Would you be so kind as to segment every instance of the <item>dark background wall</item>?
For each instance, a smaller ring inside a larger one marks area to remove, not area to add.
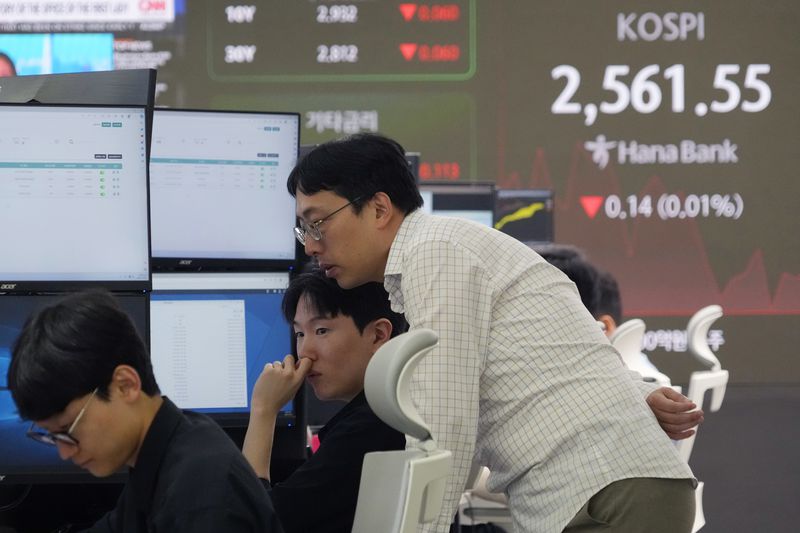
[[[800,436],[800,425],[797,421],[800,410],[800,386],[751,386],[737,385],[729,387],[721,411],[708,414],[698,435],[690,460],[695,475],[705,483],[704,506],[707,525],[701,531],[708,533],[739,533],[754,532],[787,533],[796,531],[800,515],[798,500],[800,493],[800,457],[797,452],[797,443]]]

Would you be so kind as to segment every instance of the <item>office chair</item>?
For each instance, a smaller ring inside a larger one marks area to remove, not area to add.
[[[473,469],[468,477],[467,488],[462,494],[458,509],[457,522],[459,526],[458,532],[466,526],[468,531],[505,531],[504,527],[512,528],[512,523],[507,496],[503,493],[493,493],[488,490],[487,483],[490,471],[487,467],[473,465]]]
[[[711,391],[710,412],[715,412],[719,410],[723,401],[729,376],[728,371],[721,368],[721,364],[708,345],[707,338],[710,325],[723,315],[722,308],[718,305],[710,305],[699,310],[690,318],[687,328],[688,343],[689,351],[700,363],[709,368],[709,370],[696,371],[691,374],[687,394],[688,398],[698,406],[702,407],[706,391]],[[702,503],[704,484],[701,480],[695,490],[696,500],[696,512],[693,533],[697,531],[705,525],[705,519]],[[680,456],[688,463],[699,428],[695,428],[695,434],[688,438],[678,441],[677,445]]]
[[[663,386],[671,386],[671,382],[668,376],[647,365],[643,359],[641,353],[642,342],[645,331],[645,323],[640,319],[629,319],[621,324],[614,330],[609,339],[611,343],[617,350],[622,358],[623,362],[628,369],[638,372],[647,381],[653,381]]]
[[[688,344],[689,351],[700,363],[709,368],[709,370],[696,371],[691,374],[687,395],[689,399],[699,406],[703,405],[704,398],[706,391],[711,391],[710,412],[715,412],[719,410],[723,401],[729,376],[728,371],[721,368],[721,364],[708,345],[707,340],[708,331],[713,322],[723,315],[722,308],[718,305],[711,305],[698,310],[691,318],[687,326]],[[688,462],[697,433],[692,436],[679,442],[678,447],[681,457]]]
[[[377,416],[393,428],[419,440],[414,448],[400,451],[374,452],[365,454],[353,529],[353,533],[415,533],[419,524],[431,521],[437,517],[441,508],[446,480],[452,467],[452,452],[438,448],[428,426],[421,418],[411,400],[410,389],[411,375],[421,360],[438,343],[438,336],[429,329],[416,329],[400,335],[387,342],[373,356],[367,368],[365,378],[365,392],[368,403]]]

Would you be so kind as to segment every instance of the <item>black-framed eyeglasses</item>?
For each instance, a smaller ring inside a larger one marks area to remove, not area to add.
[[[299,225],[294,228],[294,232],[295,236],[301,245],[305,246],[306,242],[306,236],[309,235],[316,241],[320,241],[322,238],[322,234],[319,228],[319,226],[339,212],[361,199],[361,197],[357,197],[343,206],[324,217],[307,225],[303,220],[299,220]]]
[[[75,446],[79,445],[79,441],[74,437],[71,434],[83,416],[90,402],[95,396],[99,389],[98,386],[91,394],[66,432],[49,432],[37,427],[35,423],[31,425],[26,434],[30,438],[38,442],[49,445],[55,446],[59,443]]]

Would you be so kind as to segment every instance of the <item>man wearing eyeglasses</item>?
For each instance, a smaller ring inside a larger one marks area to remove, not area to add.
[[[361,134],[320,145],[302,159],[288,177],[287,188],[296,199],[297,238],[328,276],[346,290],[374,280],[385,284],[394,311],[404,313],[411,329],[425,327],[438,332],[439,343],[413,374],[414,401],[440,447],[454,452],[454,466],[446,490],[442,513],[429,531],[447,531],[473,464],[488,466],[492,473],[487,484],[490,491],[507,493],[515,532],[690,532],[693,520],[695,479],[664,432],[686,438],[698,420],[690,401],[672,401],[657,389],[630,375],[581,301],[573,283],[524,244],[500,232],[468,221],[428,215],[421,211],[422,199],[399,144],[381,135]]]
[[[179,532],[280,532],[268,495],[247,462],[226,434],[210,418],[194,413],[182,413],[169,399],[160,395],[147,350],[135,327],[110,294],[99,291],[75,294],[39,311],[27,321],[13,348],[8,375],[9,388],[21,418],[34,421],[27,435],[40,443],[54,446],[59,456],[98,477],[105,477],[129,466],[128,480],[116,508],[95,524],[91,531],[128,532],[162,531]]]

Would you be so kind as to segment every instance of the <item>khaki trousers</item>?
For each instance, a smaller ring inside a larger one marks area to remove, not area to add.
[[[563,533],[691,533],[695,510],[695,479],[630,478],[611,483],[593,496],[579,511],[563,531]]]

